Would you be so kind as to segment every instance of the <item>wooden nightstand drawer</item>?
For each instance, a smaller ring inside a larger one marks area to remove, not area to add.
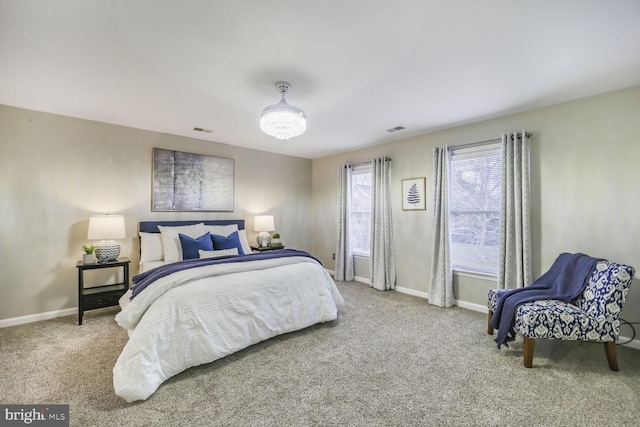
[[[123,287],[122,289],[118,290],[103,292],[92,294],[84,294],[84,310],[88,310],[105,307],[113,306],[118,305],[119,298],[128,290]]]

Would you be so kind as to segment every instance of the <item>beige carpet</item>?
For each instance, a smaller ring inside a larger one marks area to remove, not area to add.
[[[147,401],[129,404],[113,394],[111,370],[128,336],[114,323],[115,308],[86,313],[83,326],[78,326],[76,316],[0,329],[0,403],[24,404],[69,403],[71,426],[327,426],[640,426],[640,351],[623,346],[617,346],[620,373],[610,372],[601,344],[547,341],[537,343],[533,370],[522,367],[522,339],[499,351],[486,332],[486,315],[458,308],[442,309],[430,306],[422,299],[394,292],[378,292],[360,283],[337,283],[346,301],[337,321],[269,340],[216,362],[191,369],[167,381]]]

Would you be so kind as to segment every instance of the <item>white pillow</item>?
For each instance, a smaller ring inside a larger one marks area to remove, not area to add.
[[[216,250],[212,251],[198,250],[199,256],[199,258],[215,258],[223,256],[236,255],[238,255],[238,248],[232,248],[230,249]]]
[[[140,263],[152,262],[157,261],[161,261],[164,259],[162,242],[161,233],[153,233],[139,232],[140,240]]]
[[[165,262],[174,262],[181,261],[183,258],[182,249],[178,234],[183,234],[193,238],[197,238],[205,234],[207,230],[204,229],[204,223],[198,223],[198,224],[182,226],[158,226],[162,236],[162,243]]]
[[[163,261],[151,261],[153,262],[140,263],[139,273],[142,273],[153,269],[157,267],[162,266],[168,264]]]
[[[244,254],[250,254],[253,252],[248,241],[245,228],[243,229],[238,231],[239,238]]]
[[[210,232],[211,235],[221,235],[227,237],[234,232],[238,230],[237,224],[232,224],[228,225],[204,225],[204,230]]]

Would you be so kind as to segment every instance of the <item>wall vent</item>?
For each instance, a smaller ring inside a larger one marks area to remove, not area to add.
[[[396,126],[396,127],[389,129],[385,130],[390,133],[398,131],[403,130],[406,128],[402,126]]]
[[[213,131],[211,130],[198,127],[194,127],[193,130],[195,131],[207,133],[212,133]]]

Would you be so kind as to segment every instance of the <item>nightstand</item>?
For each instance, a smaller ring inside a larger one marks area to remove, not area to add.
[[[255,252],[271,251],[272,250],[283,249],[286,247],[283,245],[279,245],[277,246],[260,247],[258,246],[251,246],[251,249]]]
[[[126,293],[129,288],[129,269],[130,259],[122,256],[115,261],[100,263],[86,264],[81,261],[77,262],[78,276],[78,307],[79,325],[82,325],[83,314],[85,311],[118,305],[118,301],[121,296]],[[85,270],[102,269],[105,268],[123,268],[123,282],[88,288],[84,288],[84,274]]]

